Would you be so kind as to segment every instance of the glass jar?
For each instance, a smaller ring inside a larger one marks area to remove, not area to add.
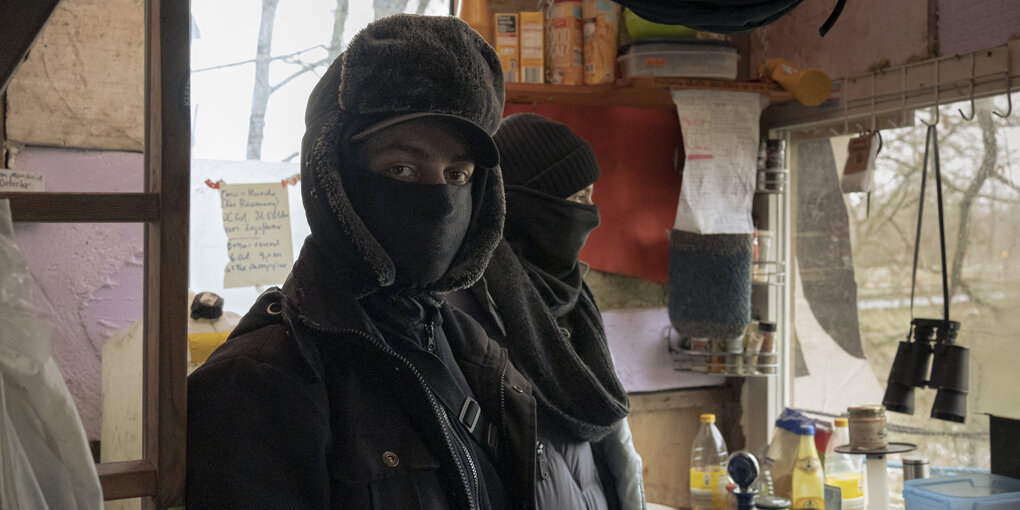
[[[878,405],[848,407],[849,417],[849,431],[850,443],[853,448],[866,449],[882,449],[888,446],[887,424],[884,406]]]

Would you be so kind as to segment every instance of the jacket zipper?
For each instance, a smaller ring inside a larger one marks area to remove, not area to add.
[[[431,321],[427,321],[425,324],[425,332],[427,345],[426,346],[428,351],[435,354],[436,347],[434,327],[434,323]]]
[[[509,356],[507,355],[503,362],[500,374],[499,386],[500,390],[499,391],[501,432],[503,436],[503,443],[509,445],[510,443],[509,439],[508,421],[506,415],[506,375],[509,364]]]
[[[480,508],[480,497],[478,493],[478,477],[470,453],[455,435],[450,433],[451,426],[446,412],[437,400],[434,394],[425,381],[423,376],[411,362],[401,355],[381,344],[378,339],[360,330],[354,329],[338,329],[326,328],[302,317],[298,317],[302,322],[311,327],[327,333],[342,334],[353,334],[366,339],[375,347],[387,355],[394,357],[404,365],[415,377],[420,386],[424,389],[431,407],[441,426],[444,442],[451,451],[463,452],[468,460],[471,468],[470,480],[459,455],[454,455],[454,460],[463,485],[468,497],[471,510]]]
[[[549,477],[548,460],[545,450],[545,446],[543,442],[539,440],[537,443],[537,462],[539,469],[541,480],[545,480]]]

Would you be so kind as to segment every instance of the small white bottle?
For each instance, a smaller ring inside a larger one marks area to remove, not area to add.
[[[864,509],[863,481],[863,456],[835,452],[835,447],[850,444],[848,422],[847,418],[835,418],[834,423],[834,430],[828,442],[826,449],[824,469],[826,484],[841,488],[843,508],[847,510]]]

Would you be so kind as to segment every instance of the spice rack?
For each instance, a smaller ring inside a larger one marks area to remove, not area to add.
[[[668,327],[664,333],[668,351],[672,357],[674,370],[682,372],[688,372],[735,377],[773,377],[779,372],[778,355],[774,341],[768,346],[769,352],[761,351],[756,354],[747,353],[743,344],[744,334],[738,340],[742,350],[730,352],[727,348],[727,341],[723,339],[691,338],[681,337],[672,327]]]

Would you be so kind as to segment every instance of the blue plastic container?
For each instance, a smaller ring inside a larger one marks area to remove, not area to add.
[[[903,493],[907,510],[1020,510],[1020,480],[995,474],[966,474],[962,475],[910,480],[905,482]]]

